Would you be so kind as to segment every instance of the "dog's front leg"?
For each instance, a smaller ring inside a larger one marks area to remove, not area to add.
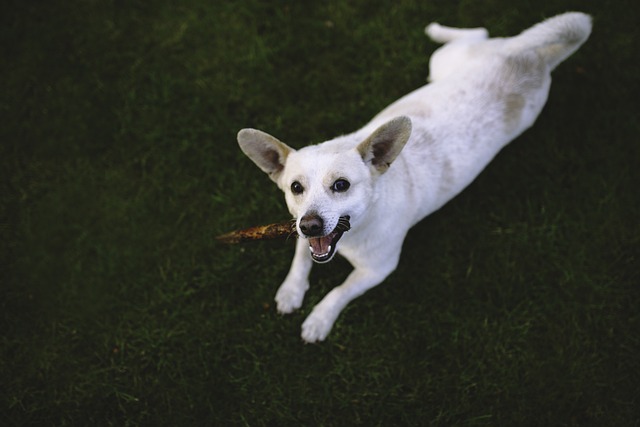
[[[308,240],[299,237],[296,244],[295,254],[288,274],[276,294],[275,299],[278,311],[283,314],[290,313],[301,307],[304,296],[309,287],[308,277],[312,266],[312,260],[309,254]]]
[[[368,290],[382,282],[395,268],[395,263],[392,265],[377,266],[376,268],[355,268],[342,285],[338,286],[328,293],[318,305],[316,305],[311,313],[304,322],[302,326],[302,337],[305,341],[310,343],[324,340],[327,336],[341,311],[345,308],[348,303]]]

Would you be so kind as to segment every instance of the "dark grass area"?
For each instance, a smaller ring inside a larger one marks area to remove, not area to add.
[[[640,165],[636,3],[589,1],[335,1],[308,3],[288,1],[75,1],[9,1],[0,6],[1,79],[0,281],[0,417],[2,425],[442,425],[636,426],[640,424],[640,273]],[[235,134],[242,127],[259,127],[298,147],[356,129],[388,103],[425,82],[429,54],[437,47],[423,35],[422,28],[432,20],[456,26],[487,26],[494,35],[512,35],[546,17],[575,8],[594,15],[594,34],[581,50],[556,70],[549,102],[535,126],[503,151],[465,192],[416,227],[405,243],[401,265],[384,283],[346,308],[325,344],[302,345],[299,326],[318,300],[349,273],[343,259],[314,270],[312,287],[301,311],[286,317],[277,316],[272,299],[289,266],[294,246],[280,242],[261,242],[243,246],[220,246],[213,237],[230,229],[285,219],[288,214],[278,189],[237,149]]]

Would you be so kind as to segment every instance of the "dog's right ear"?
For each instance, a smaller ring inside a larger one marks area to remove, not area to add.
[[[274,182],[277,182],[278,178],[284,167],[288,154],[294,151],[293,149],[267,133],[254,129],[241,129],[237,136],[238,143],[241,149],[260,169],[267,173]]]
[[[411,135],[412,125],[410,118],[403,116],[399,116],[382,125],[376,130],[364,141],[358,145],[357,149],[365,163],[370,165],[380,174],[384,173],[399,154]]]

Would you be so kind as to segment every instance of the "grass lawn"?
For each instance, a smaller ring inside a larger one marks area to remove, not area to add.
[[[466,426],[640,426],[640,142],[637,2],[584,0],[488,1],[203,1],[32,1],[8,0],[0,8],[0,242],[0,424],[10,426],[199,426],[276,426],[401,425]],[[269,179],[240,152],[234,136],[243,127],[261,128],[297,148],[357,129],[387,104],[425,82],[429,55],[438,47],[422,34],[431,20],[454,26],[487,26],[493,35],[513,35],[544,18],[569,10],[580,10],[594,15],[594,33],[583,47],[555,71],[549,101],[535,126],[505,148],[469,188],[439,211],[418,224],[406,240],[399,268],[381,285],[347,306],[324,344],[303,345],[299,326],[314,305],[351,270],[343,258],[313,269],[311,288],[300,312],[279,316],[272,300],[289,267],[294,245],[280,241],[224,246],[214,236],[232,229],[288,219],[283,197]]]

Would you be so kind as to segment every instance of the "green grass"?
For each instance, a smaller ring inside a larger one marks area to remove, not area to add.
[[[0,331],[0,415],[3,425],[222,425],[640,426],[640,315],[640,166],[636,3],[544,0],[537,2],[485,1],[319,2],[267,1],[27,2],[13,0],[0,7],[1,82],[0,171]],[[289,266],[293,245],[276,241],[223,247],[213,237],[234,228],[287,219],[287,210],[279,190],[238,150],[234,135],[243,127],[259,127],[298,147],[356,129],[387,104],[425,81],[429,54],[437,47],[422,34],[423,26],[433,20],[456,26],[487,26],[494,35],[511,35],[538,21],[573,8],[593,14],[595,31],[582,49],[556,70],[549,101],[536,125],[503,151],[465,192],[414,228],[406,241],[400,267],[381,285],[347,307],[324,344],[303,345],[299,327],[315,303],[348,274],[349,265],[341,258],[312,272],[312,287],[301,311],[284,318],[276,313],[272,299]]]

